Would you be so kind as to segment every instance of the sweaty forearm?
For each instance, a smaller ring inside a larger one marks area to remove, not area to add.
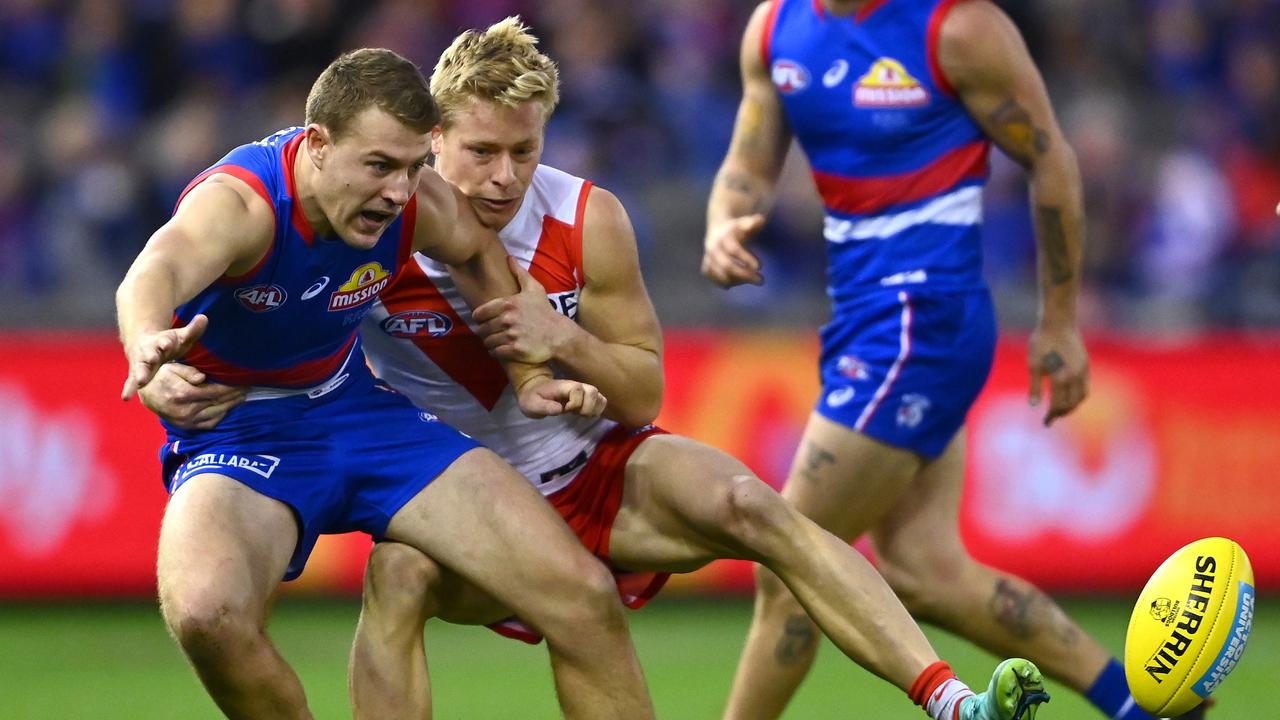
[[[1042,322],[1054,324],[1074,324],[1076,317],[1076,298],[1079,290],[1084,238],[1084,218],[1080,177],[1074,154],[1061,142],[1058,148],[1041,156],[1030,169],[1030,192],[1037,245],[1037,264],[1040,293],[1040,314]]]
[[[626,426],[637,427],[650,423],[657,415],[662,404],[663,384],[660,356],[655,350],[618,343],[607,343],[574,324],[578,331],[568,334],[554,349],[554,362],[567,377],[596,386],[607,399],[606,416]]]

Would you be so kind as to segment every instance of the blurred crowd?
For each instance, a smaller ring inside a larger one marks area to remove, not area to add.
[[[519,12],[562,69],[562,103],[548,129],[546,162],[593,179],[622,197],[636,225],[648,284],[663,321],[669,326],[737,323],[817,325],[826,319],[820,210],[801,157],[793,157],[786,168],[778,209],[758,243],[766,264],[766,286],[718,292],[698,276],[705,198],[729,138],[738,97],[737,44],[755,0],[5,0],[0,6],[0,327],[107,327],[112,323],[112,293],[125,269],[190,178],[233,146],[301,122],[304,99],[312,79],[338,52],[357,46],[389,46],[419,63],[426,73],[455,33]],[[1280,0],[999,0],[1021,28],[1044,74],[1061,122],[1079,157],[1087,200],[1088,242],[1082,318],[1090,328],[1162,334],[1280,327],[1280,226],[1273,212],[1280,195]],[[986,262],[1006,328],[1027,328],[1035,316],[1034,245],[1021,170],[996,156],[987,198]]]

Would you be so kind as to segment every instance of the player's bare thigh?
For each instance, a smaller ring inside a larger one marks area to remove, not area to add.
[[[163,603],[207,602],[235,600],[246,610],[263,603],[282,578],[298,539],[297,524],[291,509],[280,501],[267,497],[228,477],[207,472],[188,479],[172,496],[166,508],[160,535],[157,566],[160,596]],[[170,610],[185,612],[182,608],[166,607]]]
[[[732,493],[756,493],[770,496],[775,494],[742,463],[725,453],[690,439],[674,435],[654,435],[640,444],[627,463],[622,504],[612,528],[609,554],[614,563],[627,569],[681,572],[694,570],[715,559],[741,556],[740,543],[728,533],[731,517],[729,498]]]
[[[783,494],[799,511],[842,539],[851,541],[873,526],[908,493],[923,465],[922,457],[913,452],[885,444],[814,412],[810,417],[792,465]]]
[[[548,502],[520,475],[488,449],[476,448],[462,455],[392,517],[385,536],[416,547],[483,590],[507,603],[516,614],[529,617],[560,602],[572,603],[574,594],[587,583],[611,585],[606,569],[580,543]]]

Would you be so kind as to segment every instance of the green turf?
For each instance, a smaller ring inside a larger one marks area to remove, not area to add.
[[[0,717],[4,720],[93,720],[212,719],[220,716],[164,632],[154,607],[143,605],[63,606],[0,605]],[[746,601],[692,601],[667,599],[631,615],[633,631],[660,718],[702,720],[718,718],[750,612]],[[471,720],[557,717],[544,649],[500,638],[488,631],[433,623],[427,631],[438,719]],[[346,718],[345,669],[347,647],[357,611],[354,602],[310,602],[287,598],[278,605],[271,628],[283,652],[299,671],[318,720]],[[894,689],[848,663],[829,645],[786,716],[791,719],[866,718],[881,720],[924,718]],[[1219,704],[1211,720],[1243,720],[1278,716],[1269,700],[1280,676],[1280,599],[1260,602],[1254,633],[1240,666],[1218,693]],[[1110,647],[1120,648],[1129,608],[1119,601],[1069,601],[1068,610]],[[984,681],[994,663],[987,656],[945,635],[930,632],[935,645],[965,679]],[[1040,715],[1041,720],[1099,718],[1082,700],[1051,684],[1055,699]]]

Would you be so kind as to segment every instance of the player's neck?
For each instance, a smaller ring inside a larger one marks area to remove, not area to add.
[[[316,236],[328,236],[333,234],[333,227],[321,207],[315,188],[315,177],[317,170],[306,153],[304,148],[299,148],[294,159],[294,169],[295,189],[297,196],[295,200],[302,208],[304,217],[314,232]]]

